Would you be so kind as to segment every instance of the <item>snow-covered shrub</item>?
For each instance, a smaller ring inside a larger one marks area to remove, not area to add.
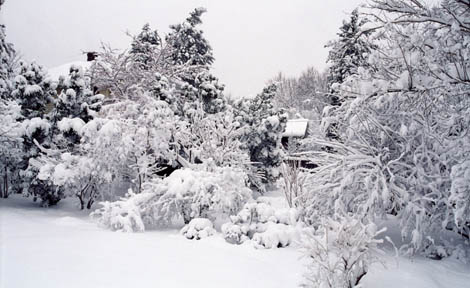
[[[282,223],[278,223],[268,222],[263,228],[264,232],[258,232],[253,235],[252,239],[256,246],[254,247],[260,247],[269,249],[272,248],[279,248],[286,247],[292,244],[297,240],[299,235],[297,230],[295,226],[287,225]]]
[[[135,194],[131,192],[125,197],[117,201],[111,202],[107,201],[99,203],[103,206],[90,214],[90,215],[99,225],[114,231],[131,232],[141,232],[145,231],[145,219],[150,215],[146,215],[149,211],[147,204],[157,201],[159,195],[154,193],[145,193]]]
[[[369,39],[375,39],[377,48],[370,51],[367,63],[337,86],[338,95],[345,101],[330,114],[335,125],[340,139],[327,141],[316,139],[324,148],[314,154],[312,161],[318,165],[308,182],[307,219],[314,224],[325,216],[332,216],[338,212],[354,213],[361,219],[372,221],[387,214],[396,215],[400,223],[401,233],[406,244],[401,250],[411,255],[416,253],[433,254],[444,244],[440,236],[444,228],[468,239],[468,193],[465,163],[470,160],[470,126],[469,75],[462,72],[470,70],[470,32],[459,24],[470,15],[466,3],[454,0],[442,1],[431,9],[421,1],[372,0],[367,14],[382,16],[373,18],[378,28]]]
[[[184,236],[188,239],[192,240],[193,239],[198,240],[211,236],[216,233],[215,232],[214,227],[212,223],[209,219],[203,218],[197,218],[193,219],[186,225],[182,228],[181,233]]]
[[[368,271],[371,264],[378,261],[377,254],[381,252],[376,245],[384,241],[376,237],[385,230],[378,231],[374,224],[364,224],[360,221],[351,217],[345,217],[337,221],[329,219],[316,231],[307,229],[302,238],[303,249],[305,254],[311,261],[308,272],[305,276],[306,280],[302,287],[315,287],[322,288],[326,287],[337,288],[349,288],[358,287],[362,278]]]
[[[462,233],[466,235],[470,235],[470,160],[467,160],[466,162],[453,166],[450,176],[452,181],[449,200],[451,206],[453,210],[454,218],[454,222],[457,229]]]
[[[300,160],[289,160],[288,163],[281,164],[280,169],[281,176],[279,182],[282,189],[286,198],[289,207],[297,207],[301,206],[304,202],[304,187],[307,176],[300,168]]]
[[[234,119],[234,112],[228,107],[226,111],[213,114],[206,115],[197,121],[190,127],[192,136],[192,142],[190,147],[190,151],[193,156],[204,162],[212,161],[217,166],[224,166],[241,167],[250,162],[247,151],[242,148],[242,143],[240,139],[241,134],[240,123]]]
[[[240,244],[248,240],[252,239],[257,247],[272,248],[285,247],[293,243],[298,238],[298,228],[303,227],[299,220],[299,214],[297,210],[292,208],[286,209],[276,209],[266,203],[251,202],[253,203],[247,203],[237,215],[231,216],[231,222],[222,225],[222,232],[226,241],[233,244]]]
[[[225,217],[236,214],[251,197],[251,190],[244,185],[245,174],[239,170],[227,168],[218,168],[213,172],[184,169],[177,170],[168,177],[162,180],[156,178],[143,184],[143,188],[140,194],[130,194],[118,201],[105,203],[103,207],[92,213],[93,218],[103,225],[112,229],[116,227],[128,227],[126,216],[139,217],[146,229],[164,225],[168,225],[177,220],[183,220],[187,225],[192,219],[199,218],[216,219],[220,217]],[[142,227],[137,225],[133,231],[142,231]],[[118,224],[122,219],[124,223]]]
[[[212,172],[200,171],[196,171],[188,169],[181,169],[174,172],[168,177],[163,180],[161,185],[155,187],[157,191],[164,191],[156,206],[161,211],[159,220],[169,223],[174,218],[175,214],[182,217],[185,223],[189,223],[193,218],[202,218],[217,219],[221,214],[228,215],[235,215],[251,197],[251,192],[245,185],[245,174],[239,170],[232,168],[226,167],[224,168],[217,168]]]
[[[165,101],[156,100],[145,93],[133,101],[129,100],[104,106],[100,113],[100,117],[89,122],[82,128],[81,135],[83,139],[81,149],[86,156],[93,159],[96,165],[96,169],[107,175],[106,182],[125,183],[131,183],[133,190],[137,193],[141,192],[143,183],[155,176],[162,164],[173,164],[177,156],[178,146],[178,141],[183,138],[179,123]]]

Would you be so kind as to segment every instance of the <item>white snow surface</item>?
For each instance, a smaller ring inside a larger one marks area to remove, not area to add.
[[[297,287],[302,280],[303,264],[299,259],[300,253],[293,249],[258,250],[249,245],[232,245],[226,242],[220,234],[197,241],[188,240],[175,229],[137,233],[126,233],[114,232],[100,228],[89,218],[86,211],[78,212],[71,198],[61,202],[58,207],[41,208],[30,200],[15,196],[8,199],[0,199],[0,287],[45,288],[121,287],[220,288],[270,287],[275,288]]]
[[[14,195],[7,199],[0,199],[0,287],[68,288],[99,287],[190,287],[195,288],[226,287],[230,288],[261,287],[277,288],[297,287],[302,281],[306,261],[300,257],[299,251],[291,247],[279,249],[255,249],[252,244],[233,245],[225,242],[220,233],[197,241],[189,241],[175,229],[171,229],[141,233],[123,233],[100,229],[88,216],[88,211],[77,211],[75,199],[63,200],[57,207],[43,208],[29,199]],[[399,287],[428,288],[460,288],[469,287],[470,279],[470,266],[452,259],[438,261],[420,258],[409,258],[399,257],[398,261],[388,253],[385,259],[388,268],[384,268],[379,264],[374,264],[367,275],[363,278],[363,288],[395,288]]]
[[[65,76],[69,75],[69,72],[71,65],[80,66],[85,70],[89,69],[91,65],[94,62],[80,61],[75,61],[70,63],[62,64],[62,65],[51,68],[48,69],[48,73],[50,77],[53,81],[58,81],[59,77],[61,76]]]

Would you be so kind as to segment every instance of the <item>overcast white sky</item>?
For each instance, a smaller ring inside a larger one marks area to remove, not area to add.
[[[203,17],[202,29],[213,48],[215,57],[214,72],[226,86],[227,91],[238,97],[258,93],[269,78],[281,71],[289,75],[297,75],[310,65],[324,70],[327,52],[324,46],[328,40],[334,38],[342,21],[363,0],[175,0],[6,0],[0,16],[7,29],[7,39],[29,60],[34,60],[48,67],[52,67],[76,60],[82,60],[86,57],[80,51],[98,50],[101,41],[108,43],[117,48],[127,48],[130,40],[125,34],[126,30],[135,33],[148,21],[153,27],[164,33],[168,31],[168,26],[184,19],[193,8],[201,6],[206,7],[208,11]]]

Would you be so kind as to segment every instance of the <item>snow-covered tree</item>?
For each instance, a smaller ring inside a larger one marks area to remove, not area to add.
[[[45,117],[45,115],[51,107],[56,95],[56,88],[51,79],[47,77],[47,73],[43,68],[43,67],[34,62],[28,63],[20,60],[18,74],[15,78],[14,89],[10,95],[20,103],[22,110],[23,117],[30,119],[36,117]]]
[[[341,120],[337,127],[342,136],[342,144],[329,141],[316,141],[322,145],[332,147],[335,153],[326,150],[317,152],[314,161],[320,165],[312,176],[308,214],[314,218],[340,211],[356,214],[363,219],[373,220],[386,214],[395,214],[400,220],[402,237],[410,243],[402,247],[403,251],[410,254],[423,252],[436,257],[443,257],[439,235],[444,228],[467,238],[469,229],[468,206],[462,204],[468,196],[468,191],[462,181],[466,181],[466,164],[470,158],[469,117],[469,56],[470,31],[467,20],[470,16],[466,1],[447,0],[434,7],[427,7],[423,1],[376,0],[371,2],[369,14],[376,15],[373,32],[378,44],[376,49],[370,53],[368,63],[338,87],[344,101],[340,108],[335,110],[333,116]]]
[[[247,151],[243,149],[243,145],[241,138],[243,131],[239,122],[235,118],[234,111],[230,108],[225,111],[203,117],[195,122],[191,128],[192,140],[191,147],[192,155],[200,160],[204,162],[212,162],[218,167],[224,166],[243,167],[250,162]]]
[[[100,100],[102,100],[102,95],[94,95],[90,86],[90,79],[85,75],[82,66],[72,65],[70,68],[69,74],[67,78],[61,77],[59,80],[58,88],[61,92],[58,97],[53,117],[58,121],[63,118],[79,118],[86,122],[87,122],[93,118],[93,114],[100,109]]]
[[[0,198],[7,198],[13,188],[17,188],[12,186],[18,183],[18,167],[21,161],[22,150],[21,125],[20,121],[21,117],[21,107],[14,101],[2,99],[0,98],[0,173],[1,177],[0,194]]]
[[[203,35],[203,31],[196,27],[202,23],[201,15],[207,11],[203,8],[197,8],[191,12],[188,18],[182,23],[170,26],[171,31],[166,37],[166,42],[168,43],[170,52],[170,58],[174,66],[197,66],[208,67],[213,63],[214,59],[212,53],[212,49],[210,45]]]
[[[349,21],[343,21],[337,40],[332,41],[325,46],[330,49],[327,61],[330,65],[328,71],[327,82],[331,93],[335,94],[334,84],[340,84],[344,82],[346,78],[357,73],[357,68],[367,66],[367,56],[371,50],[371,44],[367,41],[366,37],[368,33],[364,31],[363,26],[367,23],[366,19],[360,17],[358,9],[355,9],[351,14]],[[336,106],[340,104],[340,99],[336,96],[331,96],[331,105]]]
[[[143,69],[148,69],[153,65],[152,61],[157,61],[156,57],[157,58],[160,53],[159,49],[161,48],[162,42],[157,30],[152,31],[148,23],[143,26],[141,32],[137,36],[133,37],[133,39],[129,53],[133,56],[135,61],[141,64]]]
[[[237,103],[236,107],[237,121],[241,123],[243,131],[242,140],[246,149],[249,151],[250,161],[262,170],[266,181],[271,182],[275,180],[279,175],[278,169],[282,162],[283,153],[281,143],[281,136],[284,131],[287,120],[287,116],[282,110],[274,109],[272,100],[275,96],[276,90],[276,85],[272,84],[267,87],[253,99],[243,99]]]
[[[7,42],[5,38],[6,37],[5,30],[5,25],[0,24],[0,99],[7,99],[11,98],[11,93],[13,85],[12,79],[14,75],[14,68],[16,53],[14,49],[12,44]]]

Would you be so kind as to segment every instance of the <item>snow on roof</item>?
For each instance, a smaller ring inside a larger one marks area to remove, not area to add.
[[[75,61],[73,62],[67,63],[59,66],[48,69],[48,73],[50,77],[53,81],[57,81],[58,80],[60,76],[65,76],[69,75],[69,71],[71,66],[74,65],[80,66],[85,70],[89,68],[91,66],[92,62],[82,61]]]
[[[308,119],[292,119],[287,121],[286,126],[285,132],[283,133],[282,137],[303,137],[306,135],[308,123]]]

